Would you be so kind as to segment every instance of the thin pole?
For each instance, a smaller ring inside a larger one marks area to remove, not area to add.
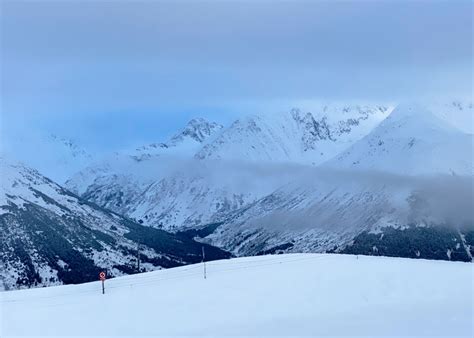
[[[140,242],[138,242],[137,247],[137,271],[140,272]]]
[[[102,280],[102,294],[105,294],[105,291],[104,280]]]
[[[203,266],[204,278],[205,280],[207,276],[206,275],[206,268],[205,257],[205,253],[204,246],[202,246],[202,258]]]

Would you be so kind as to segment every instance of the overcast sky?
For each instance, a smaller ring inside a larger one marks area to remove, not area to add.
[[[314,100],[335,101],[396,101],[420,97],[469,96],[472,90],[472,27],[473,5],[472,1],[358,1],[342,2],[294,1],[290,2],[262,1],[141,1],[15,1],[1,0],[1,100],[2,128],[13,130],[22,125],[72,137],[90,146],[105,149],[120,147],[130,143],[161,140],[181,126],[191,117],[202,116],[225,122],[240,114],[287,109],[300,103]]]

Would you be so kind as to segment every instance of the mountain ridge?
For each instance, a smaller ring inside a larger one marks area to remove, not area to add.
[[[196,242],[191,239],[140,225],[126,218],[80,198],[34,170],[2,156],[0,160],[0,167],[2,174],[0,200],[0,255],[1,259],[0,280],[5,288],[12,288],[76,283],[96,280],[100,270],[106,270],[109,276],[117,276],[137,272],[137,244],[140,248],[141,270],[147,271],[159,268],[177,266],[192,262],[199,262],[202,258],[201,247],[206,246],[208,259],[229,257],[227,253],[217,248]]]

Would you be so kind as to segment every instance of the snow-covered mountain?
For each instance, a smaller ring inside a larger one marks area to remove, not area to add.
[[[147,227],[142,226],[76,196],[34,170],[19,163],[1,158],[0,163],[1,180],[0,199],[0,282],[6,289],[25,286],[83,282],[96,280],[99,271],[107,270],[109,275],[114,276],[137,272],[137,243],[140,243],[141,270],[149,270],[201,261],[201,245],[190,239]],[[208,258],[226,257],[227,253],[207,245]]]
[[[335,105],[322,107],[315,113],[303,113],[297,109],[275,115],[259,115],[237,120],[227,128],[220,130],[220,126],[200,119],[191,121],[186,128],[169,142],[153,148],[146,147],[139,150],[139,155],[116,156],[80,172],[67,182],[67,187],[87,199],[117,212],[142,221],[146,224],[176,230],[224,220],[226,214],[245,206],[270,193],[284,183],[289,181],[300,164],[316,164],[335,155],[362,137],[390,112],[390,108],[383,106],[353,106]],[[193,147],[184,146],[185,151],[177,150],[186,139]],[[201,148],[195,148],[199,142]]]
[[[134,272],[137,241],[142,245],[142,268],[146,270],[183,264],[200,260],[201,245],[194,239],[226,249],[237,255],[249,255],[279,252],[337,252],[471,261],[474,253],[473,186],[473,135],[462,123],[473,109],[471,104],[453,103],[431,107],[416,105],[401,105],[394,109],[378,106],[325,106],[313,113],[304,113],[296,109],[276,115],[259,115],[237,120],[227,128],[196,118],[168,141],[114,154],[82,170],[67,181],[67,190],[27,166],[1,160],[2,183],[0,199],[0,252],[3,266],[0,275],[5,286],[64,283],[93,280],[100,269],[107,269],[112,276]],[[53,137],[52,142],[66,148],[71,157],[90,159],[87,153],[69,141]],[[225,257],[227,253],[209,245],[209,257]],[[72,160],[72,168],[81,161]],[[173,230],[174,235],[160,229]]]
[[[170,175],[149,185],[146,189],[129,203],[126,213],[130,217],[144,222],[144,224],[176,231],[224,221],[229,213],[245,206],[263,196],[270,193],[283,183],[291,181],[295,172],[302,169],[297,166],[290,167],[281,165],[263,165],[225,161],[201,161],[193,159],[189,161]],[[88,198],[95,193],[92,186],[84,196]],[[193,168],[191,172],[187,167]]]
[[[304,112],[298,109],[293,109],[289,112],[257,115],[239,119],[196,153],[196,158],[203,159],[225,159],[264,162],[286,162],[316,165],[330,158],[344,149],[367,133],[385,117],[390,113],[391,108],[382,105],[366,106],[358,106],[326,105],[320,107],[313,112]]]
[[[416,104],[398,106],[394,111],[371,132],[325,165],[332,167],[362,170],[375,170],[400,174],[418,175],[423,174],[437,174],[470,175],[474,173],[473,159],[474,153],[473,146],[474,136],[458,129],[439,118],[426,108]]]
[[[240,119],[203,141],[199,150],[178,159],[169,153],[144,158],[128,157],[124,166],[112,164],[110,170],[78,173],[86,180],[71,180],[68,184],[85,198],[153,227],[182,231],[207,229],[201,233],[203,240],[241,255],[284,251],[297,252],[336,250],[431,258],[471,260],[473,217],[454,218],[450,215],[458,208],[465,216],[473,199],[469,189],[472,185],[472,135],[460,129],[452,122],[457,110],[465,111],[470,105],[449,104],[440,106],[432,112],[423,105],[401,105],[396,108],[351,106],[326,106],[314,113],[304,113],[296,109],[284,114],[254,116]],[[418,236],[418,241],[401,248],[393,245],[399,238]],[[439,202],[446,193],[465,199],[450,198],[458,204]],[[430,236],[438,238],[433,252],[428,244]],[[379,243],[381,238],[393,242],[389,244]],[[375,237],[374,233],[383,233],[382,238]],[[428,186],[437,188],[428,193]]]
[[[276,164],[267,165],[220,160],[210,160],[184,159],[161,155],[138,161],[130,157],[121,157],[108,164],[114,166],[113,171],[98,171],[85,190],[78,190],[82,197],[95,203],[148,225],[169,230],[178,230],[224,220],[227,214],[271,192],[283,183],[291,181],[296,171],[302,170],[301,166]],[[90,179],[84,172],[79,174]],[[76,180],[83,177],[77,175]]]
[[[131,194],[135,190],[143,190],[150,184],[173,173],[183,160],[190,159],[199,148],[207,141],[215,136],[223,127],[215,122],[210,122],[202,118],[191,119],[184,128],[173,136],[166,142],[154,143],[112,154],[92,163],[71,175],[65,185],[72,191],[79,194],[84,194],[90,186],[111,186],[107,190],[110,197],[115,194],[126,195],[127,201],[131,198],[129,194],[122,193],[116,190],[122,187]],[[111,209],[122,204],[120,201],[109,201]],[[110,200],[108,196],[103,198]]]
[[[294,181],[279,188],[274,192],[232,214],[209,238],[215,244],[242,255],[279,251],[305,252],[312,251],[343,250],[364,233],[391,231],[394,237],[402,237],[413,230],[413,226],[428,225],[418,244],[410,245],[407,255],[418,253],[428,258],[440,258],[451,259],[456,251],[467,260],[472,258],[471,242],[465,244],[463,235],[473,236],[474,220],[469,210],[474,202],[473,193],[473,136],[463,132],[419,105],[401,105],[367,135],[336,157],[320,166],[318,170],[296,177]],[[425,241],[432,231],[447,232],[439,237],[448,237],[452,245],[442,240],[437,244],[429,243],[434,247],[439,244],[440,255],[426,252]],[[453,219],[452,214],[465,215],[464,219]],[[448,224],[452,227],[430,227]],[[400,233],[392,229],[402,229]],[[450,195],[450,201],[444,201]],[[438,214],[442,208],[443,215]]]

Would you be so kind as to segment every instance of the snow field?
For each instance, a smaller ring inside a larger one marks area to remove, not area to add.
[[[0,337],[20,336],[145,336],[149,335],[174,336],[204,335],[209,336],[302,336],[418,336],[473,337],[473,264],[394,258],[313,254],[290,254],[284,255],[240,258],[207,263],[207,279],[203,279],[203,265],[199,264],[106,280],[106,294],[102,296],[100,282],[0,293]]]

